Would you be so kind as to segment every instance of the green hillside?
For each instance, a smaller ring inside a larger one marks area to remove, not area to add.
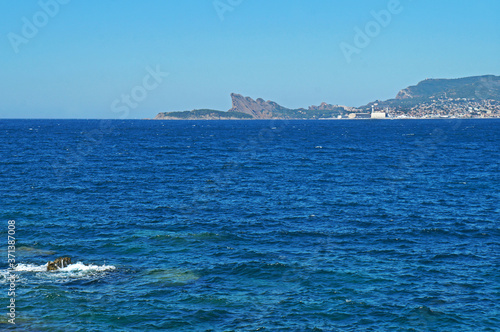
[[[227,112],[215,110],[207,109],[198,109],[200,110],[169,112],[159,113],[156,118],[157,119],[212,119],[252,119],[252,116],[244,113],[238,112]]]
[[[421,82],[415,86],[411,86],[401,91],[396,98],[397,100],[407,99],[430,98],[456,98],[479,99],[485,99],[500,100],[500,76],[486,75],[488,76],[479,76],[454,79],[428,79]]]

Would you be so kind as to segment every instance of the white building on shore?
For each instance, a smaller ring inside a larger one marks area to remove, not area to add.
[[[371,117],[373,119],[385,119],[386,117],[386,113],[381,111],[376,111],[375,112],[374,107],[372,104],[372,108]]]

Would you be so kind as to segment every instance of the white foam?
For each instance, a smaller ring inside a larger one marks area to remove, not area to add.
[[[100,278],[112,271],[116,269],[116,267],[111,265],[86,265],[81,262],[77,262],[66,267],[55,271],[47,271],[47,264],[39,265],[19,263],[14,270],[0,270],[0,284],[10,283],[9,278],[15,276],[17,280],[16,283],[35,282],[51,282],[62,283],[74,280],[82,280]]]
[[[67,272],[100,272],[114,270],[117,268],[111,265],[102,265],[102,266],[90,264],[91,265],[86,265],[81,262],[77,262],[68,266],[64,268],[59,269],[55,271],[50,271],[50,273]],[[16,266],[15,271],[24,272],[47,272],[47,264],[40,265],[26,264],[21,263]]]
[[[116,267],[111,265],[104,265],[100,266],[96,265],[86,265],[81,262],[77,262],[77,263],[72,264],[64,268],[57,270],[59,272],[78,272],[83,271],[83,272],[87,271],[92,272],[101,272],[105,271],[114,270],[116,269]]]
[[[47,264],[38,266],[36,265],[19,263],[14,270],[14,271],[31,272],[43,272],[47,270]]]

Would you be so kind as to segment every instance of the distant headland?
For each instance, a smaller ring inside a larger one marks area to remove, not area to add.
[[[204,109],[188,111],[164,112],[158,114],[154,119],[159,120],[201,120],[284,119],[320,119],[401,118],[500,118],[500,76],[487,75],[453,79],[427,79],[400,91],[395,98],[383,101],[377,100],[361,107],[354,107],[322,103],[318,106],[311,106],[307,108],[291,109],[284,107],[272,101],[265,101],[261,98],[255,99],[232,93],[232,108],[227,111]]]

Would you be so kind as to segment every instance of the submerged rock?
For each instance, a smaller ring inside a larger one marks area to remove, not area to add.
[[[157,282],[165,284],[174,285],[184,285],[197,280],[200,277],[191,271],[174,269],[154,269],[146,271],[145,277],[153,282]]]
[[[63,268],[66,267],[71,264],[71,258],[69,257],[59,257],[52,262],[48,262],[47,265],[47,271],[55,271],[59,269],[59,268]]]
[[[16,252],[17,250],[19,254],[23,255],[42,256],[48,256],[53,255],[56,253],[53,251],[35,248],[33,247],[24,246],[20,246],[22,247],[16,248]]]

